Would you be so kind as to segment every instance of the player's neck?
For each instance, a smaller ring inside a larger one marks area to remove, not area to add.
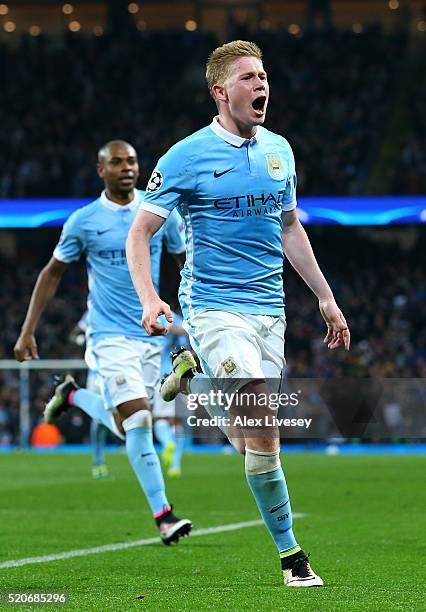
[[[106,188],[105,191],[106,197],[111,201],[116,204],[124,206],[130,203],[134,200],[135,194],[134,190],[130,191],[132,192],[124,193],[114,192]]]
[[[218,119],[219,124],[227,131],[242,138],[250,139],[256,135],[257,126],[242,125],[238,123],[230,116],[224,116],[223,114],[219,114]]]

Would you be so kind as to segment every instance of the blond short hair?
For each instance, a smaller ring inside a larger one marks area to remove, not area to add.
[[[232,63],[237,59],[241,57],[255,57],[262,62],[262,50],[254,43],[240,40],[236,40],[225,44],[215,49],[209,57],[206,66],[206,78],[210,92],[213,96],[212,89],[213,85],[218,84],[223,86],[230,74],[230,68]]]

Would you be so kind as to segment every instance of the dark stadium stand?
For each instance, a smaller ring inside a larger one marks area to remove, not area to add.
[[[46,38],[24,38],[17,49],[4,46],[0,48],[3,91],[0,101],[0,116],[9,128],[0,135],[0,197],[89,196],[97,194],[100,184],[94,171],[95,152],[105,141],[117,137],[128,139],[139,151],[143,185],[159,156],[176,141],[208,123],[215,110],[205,85],[203,66],[216,41],[213,35],[201,32],[135,32],[123,40],[107,36],[91,37],[67,34],[61,45]],[[249,35],[263,48],[271,86],[271,99],[266,126],[287,137],[294,149],[298,168],[299,194],[365,194],[369,173],[379,151],[384,129],[392,111],[406,52],[406,36],[400,33],[384,34],[378,26],[365,29],[362,34],[339,30],[311,31],[298,38],[285,31],[265,32]],[[394,177],[390,168],[388,184],[382,193],[390,193],[396,181],[398,193],[413,193],[412,182]],[[414,129],[403,151],[403,164],[409,163],[420,143]]]

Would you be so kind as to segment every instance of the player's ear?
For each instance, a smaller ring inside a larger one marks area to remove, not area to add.
[[[96,166],[97,172],[99,177],[103,178],[104,174],[104,169],[103,164],[102,164],[98,162]]]
[[[213,96],[216,101],[227,101],[227,96],[226,91],[224,86],[218,84],[214,84],[211,89]]]

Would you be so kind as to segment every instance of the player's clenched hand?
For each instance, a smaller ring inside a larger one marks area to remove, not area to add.
[[[169,323],[173,323],[173,314],[169,305],[158,297],[144,304],[142,321],[142,325],[149,335],[165,335],[167,332],[167,328],[157,322],[157,318],[161,315],[164,315]]]
[[[16,359],[21,362],[27,360],[35,359],[39,359],[36,340],[33,334],[29,333],[21,333],[14,347],[14,354]]]
[[[336,303],[334,299],[319,300],[319,307],[321,314],[325,321],[327,326],[327,334],[324,340],[330,350],[340,347],[343,343],[345,350],[349,351],[350,346],[350,332],[345,318]]]

